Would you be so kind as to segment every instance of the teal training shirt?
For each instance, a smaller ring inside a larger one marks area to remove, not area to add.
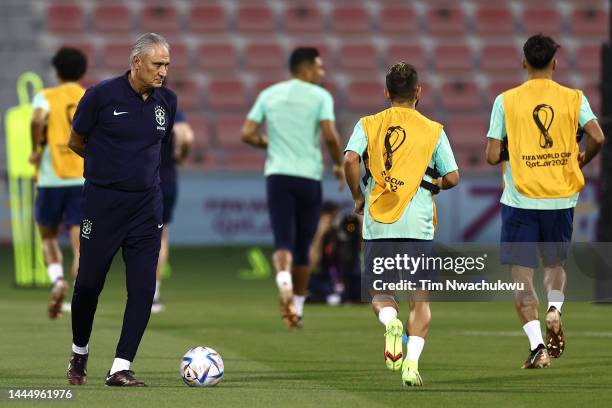
[[[433,208],[432,192],[420,187],[404,211],[403,215],[395,222],[391,224],[386,224],[375,221],[369,214],[368,205],[369,195],[374,185],[374,181],[371,177],[365,189],[365,201],[363,231],[363,239],[370,239],[409,238],[414,239],[430,240],[434,239]],[[429,164],[430,167],[435,167],[442,176],[459,169],[458,168],[447,136],[443,130],[436,145],[432,159]],[[359,120],[356,125],[347,145],[345,151],[352,151],[362,156],[367,148],[367,138]],[[425,175],[424,179],[431,182],[431,177]]]
[[[330,93],[322,87],[297,79],[291,79],[273,85],[263,90],[257,98],[254,105],[246,117],[250,120],[259,123],[266,123],[268,139],[267,156],[264,175],[287,175],[317,180],[321,180],[323,172],[323,167],[320,143],[320,122],[326,120],[335,121],[333,99]]]
[[[513,181],[510,163],[505,161],[504,185],[505,185],[500,201],[503,204],[514,208],[544,210],[552,210],[572,208],[576,206],[579,197],[579,193],[563,198],[533,198],[525,196],[518,192]],[[502,141],[506,136],[505,115],[503,101],[503,95],[501,94],[496,97],[492,110],[489,130],[486,137],[489,138]],[[582,102],[579,114],[579,125],[582,127],[590,121],[597,118],[592,111],[585,95],[583,95]]]
[[[38,187],[63,187],[82,186],[86,180],[83,177],[77,178],[61,178],[55,174],[51,160],[51,154],[47,145],[43,147],[42,155],[39,168],[37,184]],[[32,104],[33,109],[41,109],[47,112],[49,111],[49,104],[45,97],[39,92],[34,98]],[[67,139],[70,135],[66,135]]]

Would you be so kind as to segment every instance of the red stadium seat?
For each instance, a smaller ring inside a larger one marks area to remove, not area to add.
[[[227,149],[244,147],[244,145],[241,141],[241,129],[245,119],[243,115],[220,115],[216,117],[215,126],[215,132],[217,144],[219,146]]]
[[[481,99],[479,89],[474,81],[454,80],[446,80],[441,87],[442,105],[447,111],[454,112],[479,111],[481,108]]]
[[[379,67],[379,62],[377,50],[372,44],[367,44],[361,43],[359,44],[343,44],[340,49],[340,58],[339,65],[343,70],[350,71],[364,71],[362,70],[378,71]]]
[[[357,80],[351,81],[347,89],[346,96],[346,104],[350,110],[359,113],[372,113],[382,110],[388,106],[383,94],[384,88],[384,83],[382,79],[380,80]]]
[[[244,52],[244,58],[249,69],[260,70],[270,70],[268,69],[284,70],[286,66],[286,61],[283,49],[278,43],[251,43],[246,46]]]
[[[227,20],[225,8],[217,4],[200,4],[192,3],[192,6],[189,11],[189,23],[190,31],[194,33],[224,33],[227,29]]]
[[[386,68],[398,62],[405,62],[414,66],[419,73],[424,73],[428,65],[426,53],[424,49],[419,44],[392,44],[387,50],[385,62]]]
[[[514,32],[513,16],[511,10],[506,7],[497,5],[493,7],[489,6],[483,6],[476,11],[475,20],[475,27],[478,34],[483,37],[496,36],[502,36],[506,37],[511,36]]]
[[[412,5],[389,5],[381,4],[382,8],[379,15],[378,24],[380,32],[388,36],[401,36],[417,34],[419,30],[417,17]]]
[[[429,33],[435,36],[464,36],[466,31],[465,24],[466,19],[462,9],[455,6],[447,5],[441,4],[443,5],[434,5],[430,6],[426,13],[427,27]]]
[[[417,109],[421,112],[425,114],[431,114],[434,110],[436,106],[437,89],[431,84],[420,77],[419,81],[421,88],[421,95],[419,99]]]
[[[578,5],[576,9],[573,10],[570,21],[572,34],[575,36],[584,37],[593,37],[601,39],[605,39],[608,33],[609,27],[609,17],[608,10],[602,7],[600,2],[599,4],[593,3],[595,4],[585,4]]]
[[[62,3],[50,4],[47,10],[47,16],[46,20],[48,25],[48,31],[56,33],[73,33],[85,31],[85,18],[83,10],[78,3],[70,2],[60,2]]]
[[[471,149],[477,149],[479,153],[484,154],[484,145],[487,143],[485,138],[488,130],[488,123],[487,119],[479,115],[463,115],[459,116],[451,116],[445,123],[445,129],[447,134],[453,141],[453,148],[460,147]]]
[[[198,86],[198,83],[194,81],[185,75],[181,76],[174,75],[170,71],[168,87],[177,94],[179,107],[180,110],[192,110],[201,108],[200,99],[201,92]]]
[[[105,45],[103,49],[102,60],[102,66],[107,69],[111,70],[115,73],[119,74],[130,68],[129,67],[129,57],[132,43],[130,42],[113,41]]]
[[[244,84],[239,80],[229,80],[213,80],[208,83],[208,90],[207,94],[208,102],[208,106],[216,110],[221,111],[229,109],[240,109],[245,108],[247,100],[247,93]]]
[[[178,72],[183,74],[185,70],[192,67],[190,59],[190,52],[187,44],[181,41],[177,40],[173,40],[170,45],[170,72],[174,73]]]
[[[370,17],[368,11],[360,5],[350,5],[342,4],[335,7],[332,12],[331,19],[331,23],[332,31],[340,35],[365,35],[369,36],[371,31]]]
[[[274,15],[271,9],[267,7],[266,3],[258,3],[255,5],[240,5],[236,13],[237,27],[239,32],[244,33],[265,33],[267,34],[275,32],[275,20]]]
[[[481,67],[488,75],[502,78],[517,78],[522,77],[523,73],[522,66],[522,53],[515,44],[486,44],[481,50],[480,55]]]
[[[176,33],[180,31],[180,26],[177,8],[169,4],[160,2],[155,4],[148,4],[143,7],[141,14],[141,31],[146,32],[155,32],[164,35]]]
[[[96,31],[109,34],[126,34],[131,32],[133,28],[131,9],[122,3],[117,3],[101,4],[99,3],[95,5],[94,14],[94,27]]]
[[[601,45],[597,42],[592,44],[584,44],[579,47],[576,52],[576,66],[581,75],[589,77],[598,77],[601,70],[601,60],[602,56]]]
[[[474,68],[474,64],[471,49],[466,45],[440,45],[434,48],[434,55],[433,60],[435,68],[440,72],[445,73],[472,72]]]
[[[237,55],[232,42],[219,42],[217,43],[204,43],[199,46],[197,56],[199,66],[206,71],[218,71],[227,72],[232,76],[237,69],[238,65],[237,60]]]
[[[561,33],[562,25],[561,16],[557,8],[536,5],[534,6],[528,6],[524,9],[522,17],[523,26],[525,34],[529,36],[542,32],[550,36],[557,36]]]
[[[323,30],[323,17],[321,11],[316,5],[304,3],[302,4],[292,4],[287,7],[284,12],[283,25],[286,32],[292,34],[302,34],[321,33]]]

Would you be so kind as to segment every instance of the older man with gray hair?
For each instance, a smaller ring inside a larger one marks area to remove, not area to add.
[[[136,379],[129,367],[135,356],[149,319],[155,288],[156,270],[162,230],[162,199],[159,174],[161,144],[170,141],[177,105],[177,96],[163,85],[170,63],[168,42],[159,34],[147,33],[138,38],[130,53],[130,70],[123,75],[102,82],[88,89],[79,103],[74,116],[69,143],[71,149],[84,158],[84,176],[86,180],[83,190],[81,206],[80,265],[72,300],[72,326],[73,336],[72,353],[67,375],[69,383],[73,385],[85,385],[87,373],[88,345],[99,295],[114,256],[121,247],[126,270],[127,300],[121,334],[112,366],[106,377],[106,386],[145,386],[144,382]]]

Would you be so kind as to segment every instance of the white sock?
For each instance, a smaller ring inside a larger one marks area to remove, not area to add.
[[[528,322],[523,326],[523,330],[524,330],[529,339],[531,351],[532,350],[536,349],[540,344],[544,344],[543,336],[542,335],[541,328],[539,320],[533,320]]]
[[[293,300],[294,300],[294,304],[296,308],[296,312],[299,317],[303,316],[304,305],[305,301],[305,296],[294,295]]]
[[[424,347],[425,339],[421,337],[417,336],[409,336],[408,339],[407,349],[406,360],[414,362],[418,365],[418,362],[421,354]]]
[[[290,272],[288,271],[281,271],[276,274],[276,283],[278,288],[281,289],[286,288],[291,290],[293,289],[292,282],[292,277]]]
[[[391,307],[383,307],[379,312],[378,317],[379,321],[384,325],[386,326],[391,320],[397,317],[397,311],[395,308]]]
[[[111,375],[119,371],[128,370],[130,369],[131,362],[127,360],[119,358],[115,358],[112,366],[110,371],[110,375]]]
[[[564,294],[562,291],[556,290],[550,290],[547,295],[548,299],[548,309],[550,309],[550,307],[555,307],[559,313],[561,313],[561,309],[564,301]]]
[[[83,347],[76,346],[73,342],[72,347],[72,351],[75,353],[83,355],[88,354],[88,345],[87,345]]]
[[[63,270],[63,265],[60,263],[52,263],[47,266],[47,269],[48,275],[53,285],[56,281],[57,280],[64,277]]]
[[[159,302],[160,292],[161,281],[160,280],[156,280],[156,283],[154,297],[153,299],[154,303]]]

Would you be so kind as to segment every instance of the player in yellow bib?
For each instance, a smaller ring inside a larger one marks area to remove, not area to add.
[[[35,215],[42,238],[45,263],[53,286],[49,297],[48,306],[49,317],[54,320],[60,316],[62,304],[68,288],[63,272],[63,257],[58,242],[59,227],[63,224],[69,229],[70,238],[73,254],[72,275],[75,279],[78,270],[79,254],[80,196],[84,182],[83,173],[83,159],[70,150],[67,145],[74,113],[79,102],[85,91],[77,82],[84,76],[87,66],[86,58],[82,52],[73,48],[61,48],[52,59],[59,85],[51,88],[44,89],[34,97],[33,104],[32,130],[33,148],[30,161],[37,166],[37,191]]]
[[[522,368],[541,368],[550,366],[550,357],[559,357],[564,351],[565,341],[561,320],[561,308],[563,304],[566,278],[564,264],[572,234],[573,212],[584,184],[581,168],[595,157],[603,145],[604,135],[582,91],[562,86],[552,80],[556,64],[555,54],[559,46],[549,37],[539,34],[528,39],[524,46],[523,66],[527,72],[528,81],[496,97],[492,113],[487,146],[487,161],[494,166],[504,161],[504,188],[501,200],[502,205],[501,258],[503,263],[511,264],[513,281],[525,284],[525,290],[515,292],[515,306],[530,344],[530,353]],[[544,267],[544,286],[548,296],[548,307],[546,317],[547,334],[544,342],[538,317],[539,302],[533,287],[533,270],[539,266],[540,257]],[[587,136],[586,151],[580,152],[576,137],[578,128],[583,128]]]
[[[394,283],[400,272],[397,268],[387,266],[388,261],[404,255],[416,257],[431,252],[436,220],[433,196],[441,189],[450,189],[459,183],[459,173],[449,142],[442,125],[423,116],[415,109],[421,93],[416,70],[410,64],[398,63],[391,67],[386,77],[385,97],[391,100],[391,107],[379,113],[361,118],[357,124],[345,150],[345,169],[346,179],[354,199],[356,212],[364,215],[363,230],[365,263],[362,296],[372,296],[372,309],[385,328],[385,363],[390,370],[402,370],[402,382],[408,386],[419,386],[423,384],[418,368],[418,361],[424,345],[431,319],[428,291],[414,290],[409,291],[410,313],[407,323],[408,344],[405,360],[403,356],[402,336],[404,331],[402,322],[397,318],[398,306],[392,290],[379,287],[383,283]],[[421,279],[435,279],[435,271],[419,270],[412,274],[399,277],[416,282]],[[360,187],[360,164],[362,157],[369,175],[364,194]]]

